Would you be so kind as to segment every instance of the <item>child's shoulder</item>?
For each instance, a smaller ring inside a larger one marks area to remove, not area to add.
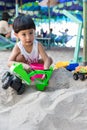
[[[21,41],[17,41],[17,44],[21,44]]]
[[[39,42],[35,39],[33,43],[38,44]]]
[[[19,41],[15,44],[19,47],[23,45],[22,44],[21,41]]]
[[[39,46],[41,44],[38,40],[34,40],[34,42],[33,42],[35,46]]]

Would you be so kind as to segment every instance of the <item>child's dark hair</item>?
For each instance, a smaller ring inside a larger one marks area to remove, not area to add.
[[[17,33],[22,30],[30,29],[34,28],[32,29],[36,29],[35,24],[31,17],[29,16],[31,15],[22,15],[24,14],[20,15],[17,17],[15,19],[13,23],[13,28],[15,33]]]

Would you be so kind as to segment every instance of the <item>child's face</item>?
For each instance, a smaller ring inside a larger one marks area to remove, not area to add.
[[[22,42],[22,44],[26,46],[27,45],[32,45],[34,38],[35,34],[35,30],[33,29],[28,29],[26,30],[22,30],[19,32],[15,34]]]

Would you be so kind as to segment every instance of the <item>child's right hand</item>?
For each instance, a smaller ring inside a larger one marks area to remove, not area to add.
[[[23,65],[24,69],[28,72],[32,71],[32,69],[29,65],[24,63]]]

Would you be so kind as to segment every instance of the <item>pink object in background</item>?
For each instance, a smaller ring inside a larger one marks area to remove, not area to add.
[[[44,65],[39,63],[31,63],[31,65],[30,65],[32,69],[37,70],[44,70]],[[42,78],[43,76],[43,74],[38,74],[31,77],[32,82],[33,81],[37,78]]]

